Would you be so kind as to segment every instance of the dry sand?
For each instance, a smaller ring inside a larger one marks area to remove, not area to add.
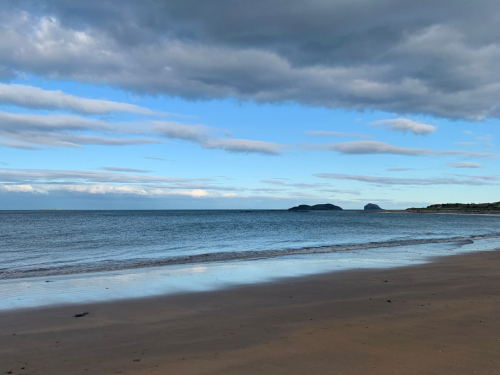
[[[74,374],[394,374],[500,374],[500,251],[446,257],[428,265],[381,270],[341,272],[281,281],[276,283],[236,288],[231,290],[97,304],[38,309],[0,313],[0,373],[65,375]],[[89,311],[89,316],[74,318],[73,314]]]

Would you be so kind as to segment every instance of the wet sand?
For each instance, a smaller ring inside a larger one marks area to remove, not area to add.
[[[215,292],[197,293],[96,304],[76,305],[5,312],[0,313],[0,373],[65,375],[76,374],[368,374],[449,374],[500,373],[500,250],[446,257],[429,264],[391,269],[349,271],[325,274]],[[75,318],[75,314],[89,311],[87,316]]]

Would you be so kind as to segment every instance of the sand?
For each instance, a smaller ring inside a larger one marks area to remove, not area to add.
[[[446,257],[429,264],[391,269],[341,272],[284,280],[275,283],[240,287],[229,290],[95,304],[65,306],[0,313],[0,373],[25,374],[302,374],[471,374],[500,373],[500,250]],[[87,316],[75,319],[74,314],[89,311]]]

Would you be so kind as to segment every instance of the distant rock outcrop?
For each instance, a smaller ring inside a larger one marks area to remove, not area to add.
[[[319,204],[311,206],[307,205],[301,205],[288,209],[288,211],[302,211],[323,210],[344,210],[340,207],[332,204],[326,203],[328,204]]]
[[[384,210],[381,207],[375,204],[370,203],[364,206],[364,210]]]

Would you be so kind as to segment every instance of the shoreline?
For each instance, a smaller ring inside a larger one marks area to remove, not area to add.
[[[397,268],[341,271],[208,292],[200,292],[108,302],[0,312],[0,371],[27,374],[134,374],[144,371],[155,374],[173,373],[194,374],[281,374],[313,372],[323,374],[386,374],[392,372],[400,374],[455,374],[498,370],[498,360],[500,321],[496,318],[500,305],[500,250],[439,257],[427,264]],[[87,311],[89,316],[74,318],[75,314]]]
[[[500,248],[499,235],[484,235],[477,237],[443,239],[431,242],[419,240],[404,241],[405,245],[398,243],[381,247],[331,251],[327,248],[320,252],[284,256],[204,263],[181,264],[109,271],[0,280],[0,311],[13,311],[26,308],[41,309],[56,305],[72,304],[76,302],[98,303],[105,301],[117,301],[144,297],[165,296],[186,293],[215,291],[248,285],[268,284],[282,280],[290,280],[333,272],[342,272],[352,270],[388,269],[428,263],[437,257],[491,250]]]
[[[48,268],[41,270],[4,271],[0,276],[0,282],[11,280],[25,280],[66,276],[89,275],[100,273],[134,270],[145,270],[153,268],[186,265],[201,265],[228,262],[249,261],[267,259],[277,259],[292,256],[323,254],[329,254],[340,252],[386,248],[439,244],[443,244],[467,241],[476,241],[486,239],[500,238],[500,232],[495,233],[455,237],[445,237],[406,239],[405,240],[391,239],[385,241],[316,246],[265,250],[254,250],[234,252],[214,252],[180,256],[174,256],[149,260],[129,260],[127,265],[104,266],[85,269],[81,267],[62,271],[60,267],[54,269]]]

